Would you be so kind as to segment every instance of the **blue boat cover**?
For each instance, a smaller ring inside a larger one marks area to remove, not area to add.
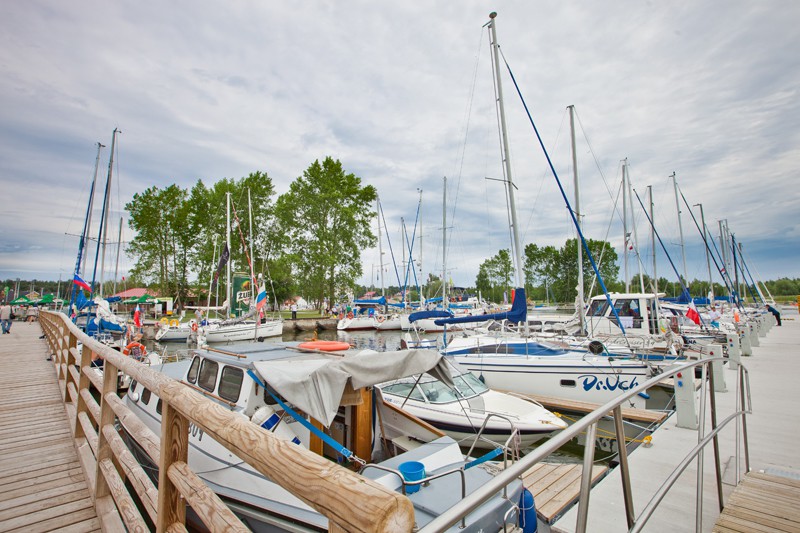
[[[522,322],[526,321],[527,313],[527,302],[524,288],[516,288],[514,294],[514,298],[512,306],[509,311],[497,313],[480,315],[456,317],[446,319],[436,320],[435,324],[440,326],[450,324],[454,324],[476,322],[483,322],[489,320],[507,320],[514,323]]]
[[[421,319],[432,318],[451,318],[453,317],[452,313],[448,311],[436,310],[432,310],[428,311],[420,311],[409,314],[409,322],[412,323],[416,321]]]
[[[353,301],[353,305],[385,305],[387,300],[383,296],[377,299],[358,299]]]

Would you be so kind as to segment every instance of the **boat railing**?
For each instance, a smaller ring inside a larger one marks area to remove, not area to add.
[[[187,507],[191,508],[209,531],[250,531],[188,464],[189,434],[200,430],[259,472],[277,483],[327,518],[331,531],[374,531],[377,524],[397,524],[400,530],[410,531],[414,526],[414,507],[405,496],[330,461],[302,447],[280,439],[215,401],[89,337],[61,313],[41,312],[40,321],[57,374],[61,397],[64,402],[73,433],[73,439],[102,529],[106,531],[185,531]],[[161,418],[161,436],[157,435],[120,399],[117,380],[119,370],[159,397]],[[158,484],[154,484],[133,453],[144,453],[158,469]],[[366,512],[352,513],[342,502],[361,502]],[[138,449],[131,450],[120,435],[120,428],[135,441]],[[103,374],[92,370],[91,362],[96,357],[103,359]]]
[[[512,453],[512,458],[517,459],[519,456],[519,445],[520,431],[509,417],[498,413],[488,413],[476,435],[474,436],[472,444],[467,454],[470,458],[476,446],[479,441],[492,442],[488,439],[484,438],[483,434],[491,418],[497,418],[506,421],[509,425],[510,432],[508,437],[502,447],[503,453],[504,466],[507,466],[508,458],[508,454]]]
[[[704,452],[709,444],[713,447],[717,496],[720,512],[723,507],[722,472],[719,448],[719,432],[735,420],[735,460],[737,485],[740,477],[739,466],[743,452],[745,473],[750,469],[746,416],[752,413],[748,370],[742,365],[737,363],[736,402],[734,412],[721,420],[717,420],[715,376],[722,368],[723,356],[715,356],[674,366],[586,415],[567,429],[556,434],[545,443],[499,473],[495,477],[422,528],[420,532],[428,533],[445,531],[460,520],[462,516],[470,513],[537,464],[584,432],[587,444],[584,451],[575,532],[586,532],[595,448],[592,444],[596,438],[599,421],[612,412],[617,442],[625,442],[622,414],[622,408],[630,399],[667,378],[675,377],[676,381],[693,381],[696,367],[701,371],[701,398],[698,428],[698,443],[679,463],[637,516],[633,504],[630,471],[626,446],[618,446],[618,462],[628,531],[637,532],[642,530],[655,510],[689,464],[697,460],[696,531],[702,531],[703,471]],[[710,411],[710,431],[705,434],[707,406]]]

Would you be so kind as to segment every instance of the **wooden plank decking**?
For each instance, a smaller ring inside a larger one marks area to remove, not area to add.
[[[49,356],[46,342],[38,337],[43,334],[38,323],[14,322],[9,335],[0,335],[0,532],[21,531],[28,533],[50,531],[86,532],[101,530],[72,439],[70,428],[59,389],[53,364],[45,360]]]
[[[540,463],[530,468],[523,476],[523,484],[533,495],[537,512],[548,524],[552,524],[569,507],[578,499],[582,474],[582,464],[562,464]],[[596,483],[608,470],[607,466],[595,465],[592,471],[592,484]]]
[[[737,532],[800,532],[800,481],[784,477],[766,474],[753,471],[748,473],[730,496],[712,532],[724,533]]]
[[[546,408],[550,410],[555,410],[582,413],[590,413],[598,408],[602,405],[584,401],[564,399],[535,394],[509,393],[518,396],[529,398],[541,404]],[[645,409],[627,408],[622,408],[622,418],[639,422],[659,424],[666,418],[667,414],[661,411],[657,411]],[[501,391],[508,393],[510,391]]]

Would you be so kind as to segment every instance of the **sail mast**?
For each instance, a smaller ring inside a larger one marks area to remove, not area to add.
[[[695,206],[699,206],[700,211],[702,228],[702,232],[704,243],[705,248],[708,272],[709,288],[709,295],[710,303],[713,304],[714,294],[712,274],[710,263],[710,251],[708,245],[707,246],[708,241],[707,230],[704,217],[703,204],[695,204]]]
[[[576,308],[579,328],[582,334],[585,330],[584,325],[585,321],[584,314],[584,290],[583,267],[583,251],[579,234],[576,239],[577,257],[577,295]],[[575,216],[579,230],[581,226],[580,199],[579,188],[575,134],[574,115],[574,105],[568,106],[570,117],[571,145],[574,183],[575,209]]]
[[[674,171],[671,176],[672,177],[675,193],[678,225],[683,266],[683,273],[684,281],[688,286],[688,273],[686,259],[683,230],[682,229],[681,212],[678,187],[676,179],[676,174]]]
[[[230,265],[231,261],[230,257],[226,263],[226,293],[227,305],[226,316],[229,317],[232,315],[233,302],[232,302],[231,279],[231,274]],[[230,235],[230,192],[226,192],[226,245],[230,255],[231,248]]]
[[[506,120],[504,107],[499,57],[499,46],[496,34],[496,11],[489,14],[490,20],[488,25],[491,35],[492,56],[495,78],[496,93],[502,140],[501,147],[505,170],[505,177],[511,218],[513,241],[517,287],[524,287],[523,282],[522,261],[515,201],[514,187],[512,179],[510,156],[508,146],[508,140]]]
[[[623,256],[624,274],[625,292],[630,293],[629,260],[628,255],[630,238],[628,230],[628,219],[627,221],[628,209],[627,203],[628,201],[626,184],[627,178],[627,158],[623,159],[622,174],[623,219]]]
[[[446,232],[447,228],[446,223],[446,200],[447,180],[446,175],[443,179],[443,188],[442,227],[442,237],[443,241],[442,248],[442,307],[447,308],[447,295],[446,272]]]
[[[103,207],[102,223],[103,227],[101,231],[102,235],[102,249],[100,275],[99,296],[103,297],[104,265],[106,253],[109,215],[110,205],[110,198],[113,169],[113,164],[115,147],[116,135],[121,132],[115,128],[112,135],[112,143],[109,160],[108,176]]]

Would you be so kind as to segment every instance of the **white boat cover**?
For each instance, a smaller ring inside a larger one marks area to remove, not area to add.
[[[336,415],[348,380],[354,389],[427,372],[453,387],[453,383],[446,363],[438,351],[418,349],[383,352],[367,350],[341,357],[310,354],[294,358],[269,361],[258,361],[251,363],[262,379],[289,402],[329,428]]]

